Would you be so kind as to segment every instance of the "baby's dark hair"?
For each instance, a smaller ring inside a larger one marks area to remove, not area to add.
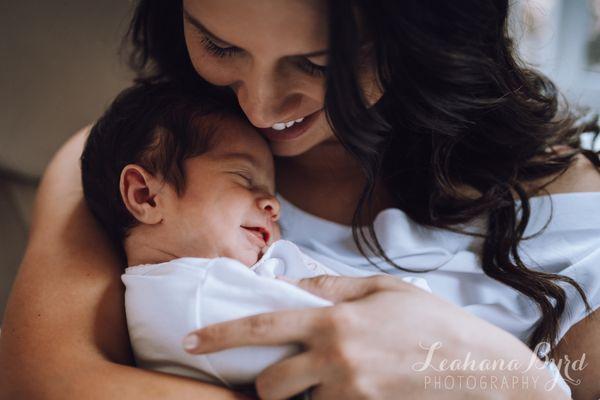
[[[172,83],[138,83],[120,93],[92,128],[81,157],[82,180],[84,195],[88,207],[124,256],[123,242],[130,229],[137,225],[137,221],[125,206],[120,193],[120,178],[123,168],[129,164],[139,165],[153,175],[159,177],[181,194],[185,191],[184,161],[209,151],[215,144],[215,132],[219,117],[234,113],[234,106],[228,96],[217,88],[208,87],[188,89]]]

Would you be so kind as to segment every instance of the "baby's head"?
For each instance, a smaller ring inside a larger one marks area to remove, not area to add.
[[[279,238],[279,230],[276,222],[279,216],[279,204],[275,197],[273,158],[266,142],[255,129],[216,93],[209,92],[190,94],[171,84],[137,85],[122,92],[92,129],[81,158],[83,187],[88,206],[110,236],[124,251],[129,265],[163,262],[182,257],[231,257],[249,266],[256,262],[266,246]]]

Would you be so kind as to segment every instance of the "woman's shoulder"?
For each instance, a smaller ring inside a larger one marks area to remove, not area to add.
[[[546,177],[537,181],[528,184],[525,188],[532,187],[538,187],[543,186],[543,193],[552,195],[554,194],[592,192],[600,192],[600,169],[591,162],[587,157],[582,154],[578,154],[569,168],[563,173],[556,176]],[[538,193],[531,193],[532,197]]]
[[[574,157],[572,164],[563,172],[531,181],[521,183],[528,195],[532,197],[572,193],[581,193],[600,192],[600,168],[594,165],[584,154],[579,154]],[[482,194],[468,185],[459,185],[460,193],[467,198],[477,198]],[[516,193],[514,198],[517,199]]]

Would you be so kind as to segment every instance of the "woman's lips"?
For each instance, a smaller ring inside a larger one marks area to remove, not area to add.
[[[257,129],[271,141],[279,142],[291,140],[296,138],[300,136],[314,124],[314,122],[323,111],[322,109],[321,109],[305,117],[303,121],[299,123],[295,123],[292,127],[288,128],[278,131],[272,128],[259,128]]]

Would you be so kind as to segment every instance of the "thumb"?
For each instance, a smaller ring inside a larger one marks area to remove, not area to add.
[[[278,278],[318,296],[336,303],[346,301],[350,301],[365,297],[375,292],[389,290],[396,290],[408,285],[400,280],[390,276],[378,275],[367,277],[347,277],[327,275],[321,275],[316,277],[302,279],[298,281],[293,281],[280,276]]]

